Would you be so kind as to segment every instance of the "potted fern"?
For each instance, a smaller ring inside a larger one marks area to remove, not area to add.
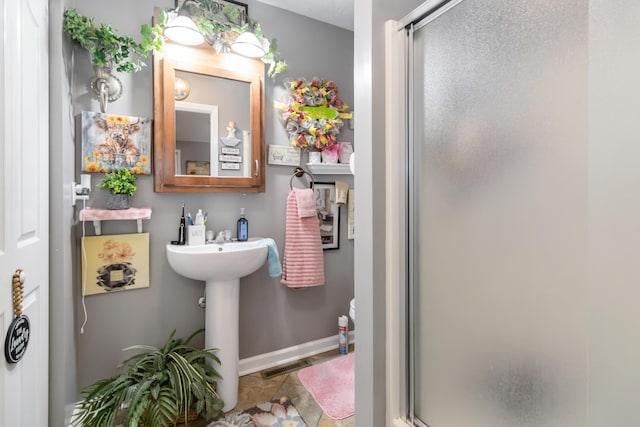
[[[200,417],[210,420],[222,414],[223,403],[214,387],[215,381],[220,378],[218,372],[212,367],[211,362],[219,363],[217,356],[210,350],[201,350],[188,345],[192,338],[204,330],[197,331],[185,340],[174,338],[175,329],[163,347],[159,348],[145,345],[138,345],[126,348],[122,351],[143,350],[122,363],[124,369],[122,373],[111,378],[100,380],[82,390],[82,397],[72,421],[73,426],[94,427],[114,426],[117,420],[128,427],[146,426],[151,427],[166,427],[188,422]]]
[[[99,187],[106,189],[110,191],[106,204],[107,209],[118,210],[130,208],[130,198],[135,195],[137,188],[135,184],[137,177],[136,175],[132,174],[130,170],[126,168],[121,168],[105,174],[103,180],[99,183]]]

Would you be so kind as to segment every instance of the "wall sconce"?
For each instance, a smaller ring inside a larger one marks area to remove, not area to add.
[[[203,43],[205,39],[198,29],[196,25],[190,17],[185,14],[180,14],[176,11],[169,12],[169,17],[168,22],[164,30],[164,35],[173,41],[180,44],[193,46],[198,45]]]
[[[123,86],[120,80],[111,73],[111,69],[109,68],[94,66],[95,78],[91,81],[90,86],[98,97],[101,112],[106,113],[108,103],[119,99],[123,91]]]
[[[246,31],[238,36],[236,40],[231,46],[231,50],[238,54],[248,57],[255,58],[259,58],[265,55],[266,53],[255,34],[249,31]]]

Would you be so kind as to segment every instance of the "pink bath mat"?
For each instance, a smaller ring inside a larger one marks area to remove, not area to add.
[[[304,386],[314,398],[319,405],[328,416],[333,419],[342,419],[354,415],[355,398],[354,385],[354,352],[347,355],[338,357],[326,362],[301,369],[298,373],[298,377]]]

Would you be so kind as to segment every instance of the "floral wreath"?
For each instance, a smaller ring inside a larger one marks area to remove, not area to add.
[[[287,81],[284,85],[289,91],[289,103],[279,105],[282,111],[282,118],[292,146],[310,150],[321,150],[339,144],[337,137],[344,124],[342,119],[351,118],[352,114],[346,112],[348,105],[341,101],[338,95],[338,88],[334,82],[316,78],[309,82],[304,79]]]

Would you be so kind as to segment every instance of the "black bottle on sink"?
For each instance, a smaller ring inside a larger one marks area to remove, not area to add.
[[[248,221],[245,217],[245,208],[241,208],[241,215],[237,222],[237,240],[240,241],[247,241],[248,239]]]

